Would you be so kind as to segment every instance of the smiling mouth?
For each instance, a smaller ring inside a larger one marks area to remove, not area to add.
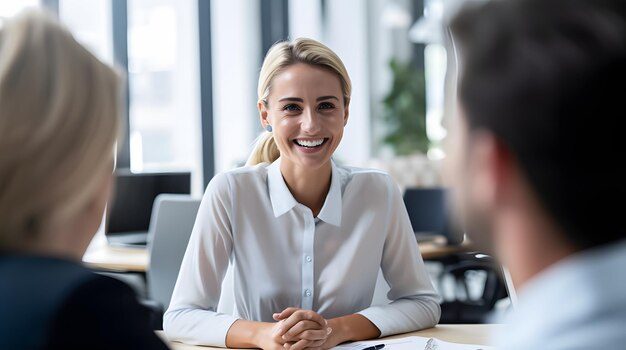
[[[323,146],[328,140],[328,138],[320,138],[322,139],[312,140],[305,140],[297,139],[293,140],[293,143],[301,147],[311,149],[317,148]]]

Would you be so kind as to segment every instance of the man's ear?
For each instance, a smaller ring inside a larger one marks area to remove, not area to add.
[[[473,198],[474,203],[487,210],[492,211],[502,205],[509,186],[511,185],[512,163],[509,150],[492,134],[486,131],[474,131],[470,137],[470,149],[468,153],[468,167],[470,177],[469,192]]]

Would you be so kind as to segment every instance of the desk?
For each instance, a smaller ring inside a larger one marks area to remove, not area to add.
[[[112,247],[105,242],[95,247],[91,247],[86,253],[83,258],[83,262],[88,266],[96,269],[103,270],[134,272],[146,272],[149,265],[149,254],[147,248],[136,248]],[[424,260],[431,260],[457,253],[469,252],[474,250],[473,246],[467,241],[457,246],[446,246],[441,242],[436,240],[431,242],[424,242],[420,243],[420,249]]]
[[[420,331],[399,335],[389,337],[383,339],[390,339],[409,336],[434,337],[444,341],[482,345],[489,345],[489,334],[492,332],[497,332],[500,326],[491,324],[488,325],[480,324],[474,325],[437,325],[436,327]],[[175,342],[169,342],[170,348],[174,350],[187,350],[214,349],[216,348],[190,345]],[[156,333],[164,339],[166,339],[162,331]]]
[[[419,243],[419,245],[422,257],[425,260],[432,260],[440,258],[454,254],[471,252],[476,250],[473,244],[466,240],[459,245],[445,245],[445,238],[442,237],[442,240],[437,240]]]
[[[106,242],[95,247],[90,247],[83,257],[83,262],[89,267],[100,270],[107,270],[121,272],[146,272],[149,264],[149,251],[145,248],[135,248],[113,247]]]

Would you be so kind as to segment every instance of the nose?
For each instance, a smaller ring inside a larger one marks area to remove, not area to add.
[[[302,131],[309,134],[314,134],[320,130],[320,120],[318,115],[311,108],[307,108],[302,115],[301,126]]]

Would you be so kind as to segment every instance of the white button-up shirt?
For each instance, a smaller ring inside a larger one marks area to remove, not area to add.
[[[272,315],[290,306],[314,310],[327,319],[357,313],[369,319],[381,332],[381,336],[431,327],[437,323],[440,315],[438,297],[425,270],[412,228],[398,188],[390,177],[384,172],[337,166],[333,163],[330,189],[318,217],[314,218],[310,209],[295,200],[282,177],[279,159],[273,163],[241,168],[216,175],[207,187],[181,268],[170,305],[164,317],[164,330],[170,340],[224,347],[226,335],[231,325],[238,319],[273,322]],[[221,284],[230,263],[233,269],[235,308],[234,315],[216,313],[221,291]],[[381,306],[370,306],[380,268],[391,289],[387,297],[394,302]]]

